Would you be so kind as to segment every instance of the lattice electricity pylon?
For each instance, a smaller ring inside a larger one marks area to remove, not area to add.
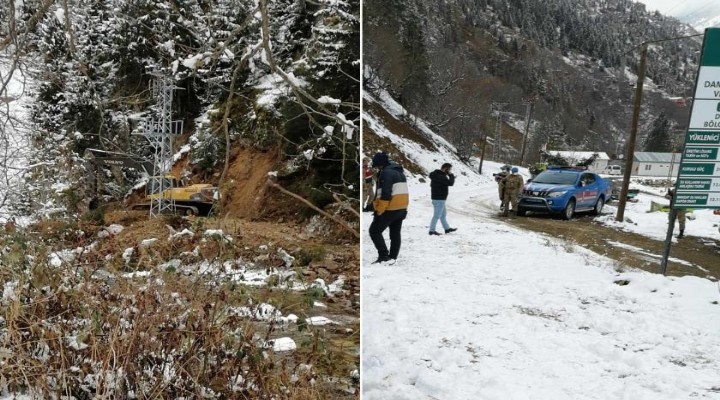
[[[156,79],[151,82],[152,95],[156,98],[156,116],[143,118],[141,129],[138,134],[147,138],[154,150],[153,174],[149,179],[147,192],[150,199],[150,217],[154,217],[162,214],[175,212],[175,200],[170,194],[175,184],[175,179],[167,174],[173,163],[173,138],[181,133],[183,128],[183,120],[171,121],[174,85],[170,79],[164,76],[156,75]]]

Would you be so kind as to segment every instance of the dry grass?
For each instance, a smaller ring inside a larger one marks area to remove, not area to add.
[[[195,229],[209,221],[145,220],[124,212],[106,215],[107,223],[135,224],[116,236],[98,242],[91,250],[59,263],[49,256],[58,249],[89,248],[101,228],[74,222],[42,221],[28,231],[0,232],[0,278],[4,284],[4,294],[0,302],[0,390],[42,398],[69,396],[79,399],[112,398],[226,398],[252,399],[275,398],[304,399],[358,398],[343,391],[344,387],[357,390],[357,383],[350,380],[350,373],[358,362],[359,326],[353,326],[350,333],[282,323],[267,313],[261,314],[262,304],[270,304],[284,313],[308,314],[308,294],[274,287],[255,289],[213,276],[158,269],[159,264],[195,248],[199,249],[199,259],[218,262],[254,257],[253,250],[242,241],[242,230],[228,231],[241,239],[230,243],[220,239],[195,238],[170,241],[168,225],[179,224],[178,230],[186,224]],[[265,343],[280,336],[292,336],[298,345],[297,352],[276,354]],[[162,240],[142,254],[139,250],[128,266],[120,255],[125,248],[138,247],[138,241],[155,236]],[[131,276],[122,274],[128,270],[151,272],[147,275]],[[275,255],[270,255],[268,263],[281,262]]]

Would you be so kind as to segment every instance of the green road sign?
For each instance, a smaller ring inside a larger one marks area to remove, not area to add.
[[[684,151],[684,156],[685,160],[699,160],[714,161],[718,161],[719,148],[707,147],[686,147]]]
[[[686,138],[686,144],[701,145],[720,145],[720,132],[716,131],[715,132],[705,131],[692,131],[692,130],[687,133]]]
[[[720,208],[720,28],[707,28],[705,33],[692,110],[689,119],[676,187],[676,197],[674,203],[674,208]]]
[[[679,177],[682,177],[690,175],[708,175],[706,176],[720,175],[720,164],[712,163],[685,163],[683,162],[680,167]]]
[[[711,28],[705,30],[705,35],[704,44],[701,57],[701,66],[720,66],[720,47],[717,45],[720,44],[720,29],[715,29]]]
[[[720,208],[720,192],[715,192],[713,193],[679,193],[676,195],[676,199],[672,208],[686,208],[690,206],[710,208]]]
[[[678,182],[678,191],[720,191],[720,178],[680,178]]]

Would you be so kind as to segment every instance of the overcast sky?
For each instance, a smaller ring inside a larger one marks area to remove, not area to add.
[[[718,1],[716,0],[635,0],[646,4],[648,10],[659,10],[661,13],[669,15],[678,16],[704,11],[716,8]]]

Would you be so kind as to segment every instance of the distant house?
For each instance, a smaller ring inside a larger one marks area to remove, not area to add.
[[[568,161],[571,167],[588,159],[594,155],[597,155],[594,161],[588,168],[589,172],[602,173],[607,166],[610,159],[607,153],[603,152],[581,151],[563,151],[549,150],[547,153],[554,156],[559,156]]]
[[[638,152],[634,152],[633,167],[631,175],[636,176],[663,177],[677,177],[680,167],[681,153]]]

